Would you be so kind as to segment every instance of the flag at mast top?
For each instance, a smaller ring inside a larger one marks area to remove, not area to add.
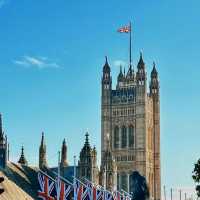
[[[122,33],[127,33],[131,32],[131,22],[129,25],[121,27],[117,30],[117,32]]]
[[[132,30],[131,23],[130,21],[129,25],[125,26],[122,27],[117,30],[117,32],[122,33],[129,33],[129,69],[132,70]]]

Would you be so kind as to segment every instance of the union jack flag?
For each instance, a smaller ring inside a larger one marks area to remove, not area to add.
[[[86,188],[87,192],[86,195],[86,199],[91,200],[102,200],[103,198],[103,190],[98,188],[97,187],[97,186],[88,181],[87,185],[86,183]]]
[[[104,193],[102,189],[99,189],[94,187],[93,190],[93,200],[99,200],[103,199],[103,195]]]
[[[46,175],[40,172],[38,172],[38,179],[40,187],[40,190],[38,192],[38,197],[44,200],[55,200],[56,194],[55,182],[54,180],[50,178]]]
[[[57,179],[56,191],[57,189],[57,195],[59,198],[59,200],[70,200],[71,198],[70,193],[72,196],[73,186],[71,184],[67,184],[61,180],[59,178],[59,182]]]
[[[117,191],[116,190],[113,194],[113,199],[116,200],[121,200],[121,194]]]
[[[105,190],[104,191],[103,199],[106,200],[113,200],[113,195],[109,192]]]
[[[131,197],[127,195],[125,198],[127,200],[131,200]]]
[[[125,26],[118,29],[117,32],[122,33],[129,33],[131,30],[131,26],[129,25],[130,26]]]
[[[74,199],[77,200],[82,200],[84,195],[85,195],[84,192],[84,188],[83,184],[81,184],[77,179],[74,186],[75,193],[73,194],[75,195]]]

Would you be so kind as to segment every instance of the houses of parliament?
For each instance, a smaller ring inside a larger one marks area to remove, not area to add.
[[[131,175],[134,171],[138,171],[141,175],[145,176],[149,187],[150,195],[150,199],[155,200],[161,200],[161,194],[160,159],[160,102],[158,73],[156,69],[155,63],[153,63],[152,70],[150,76],[149,88],[147,88],[147,74],[145,64],[141,53],[135,72],[132,65],[129,66],[127,72],[120,67],[115,89],[112,84],[111,68],[107,56],[102,70],[101,89],[101,163],[100,168],[97,164],[97,151],[95,147],[91,147],[88,132],[85,136],[85,141],[79,155],[78,163],[76,168],[78,177],[82,180],[87,179],[95,183],[103,186],[110,191],[118,189],[131,193],[132,189]],[[9,151],[7,137],[3,132],[2,123],[2,118],[0,115],[0,168],[5,169],[9,162]],[[70,166],[67,157],[67,145],[64,138],[61,149],[61,159],[60,163],[61,175],[68,179],[73,173],[73,166]],[[44,133],[42,133],[41,143],[39,148],[38,167],[43,170],[57,170],[57,168],[52,168],[48,166],[47,151]],[[29,165],[25,155],[25,151],[23,146],[19,158],[18,165]]]

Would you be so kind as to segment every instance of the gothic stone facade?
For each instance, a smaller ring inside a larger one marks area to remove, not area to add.
[[[123,73],[121,68],[117,81],[116,89],[112,89],[112,83],[111,70],[109,65],[107,59],[103,68],[102,85],[101,114],[101,152],[102,160],[107,147],[106,137],[110,136],[112,142],[111,149],[117,165],[117,188],[122,189],[128,192],[131,192],[131,180],[130,176],[133,171],[138,171],[141,175],[145,176],[149,185],[150,195],[151,199],[159,200],[161,195],[160,193],[161,189],[160,170],[160,114],[159,91],[159,87],[158,74],[155,67],[155,62],[153,65],[153,69],[151,73],[151,78],[149,86],[149,93],[147,90],[147,75],[142,55],[141,53],[137,68],[136,74],[130,65],[127,74]]]

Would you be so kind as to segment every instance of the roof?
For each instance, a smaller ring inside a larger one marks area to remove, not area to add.
[[[62,176],[67,180],[72,183],[73,183],[74,168],[74,166],[68,166],[63,168],[62,167],[63,172]],[[51,170],[56,173],[57,173],[58,169],[59,168],[55,167],[50,169]]]
[[[16,164],[9,162],[6,169],[0,171],[0,176],[3,176],[5,180],[0,184],[0,187],[3,187],[5,190],[5,192],[1,194],[0,199],[3,200],[29,200],[38,199],[37,197],[38,185],[37,176],[38,168],[31,167],[18,164]]]

